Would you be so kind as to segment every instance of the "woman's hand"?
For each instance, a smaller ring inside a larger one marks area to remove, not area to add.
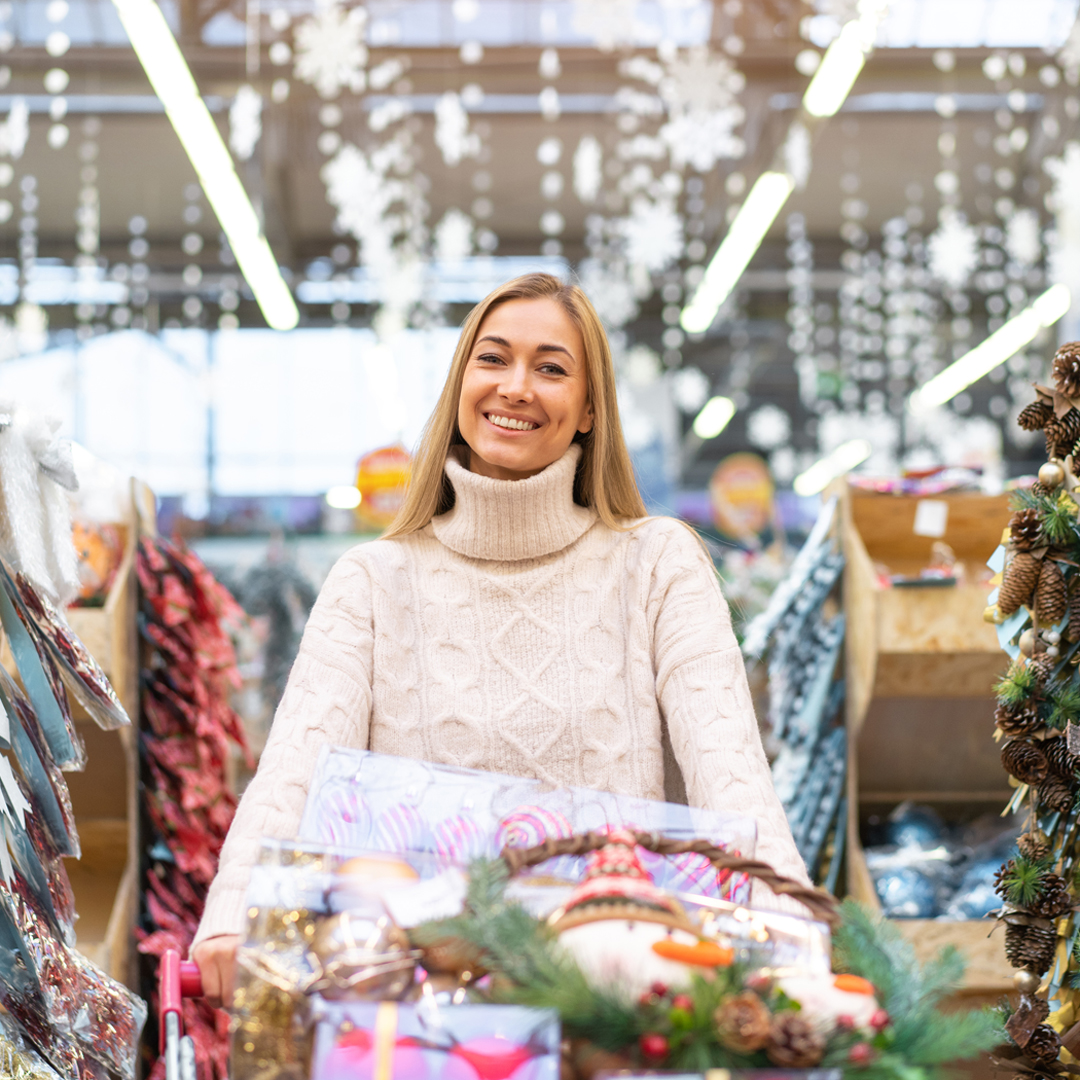
[[[204,999],[214,1007],[230,1006],[232,1002],[235,976],[236,953],[241,940],[240,935],[222,935],[207,939],[200,943],[192,954],[192,958],[200,969]]]

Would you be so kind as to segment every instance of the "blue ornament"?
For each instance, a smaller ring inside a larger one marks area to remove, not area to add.
[[[890,817],[887,834],[887,842],[898,847],[920,847],[926,849],[936,847],[942,843],[945,836],[945,826],[938,814],[928,807],[911,804],[907,804],[897,808]]]
[[[883,872],[877,877],[876,886],[885,916],[900,918],[931,918],[937,914],[934,884],[925,875],[909,867],[901,867]]]

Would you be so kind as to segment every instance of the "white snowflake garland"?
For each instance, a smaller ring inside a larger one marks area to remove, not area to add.
[[[367,16],[365,8],[355,7],[346,11],[338,4],[330,4],[318,10],[298,27],[295,36],[295,76],[313,86],[323,98],[334,98],[345,88],[357,94],[363,92],[366,85],[365,67],[369,57],[364,38]]]

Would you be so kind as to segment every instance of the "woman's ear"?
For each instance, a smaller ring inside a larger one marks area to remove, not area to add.
[[[592,430],[594,422],[594,416],[591,401],[586,405],[578,425],[577,430],[580,434],[587,434]]]

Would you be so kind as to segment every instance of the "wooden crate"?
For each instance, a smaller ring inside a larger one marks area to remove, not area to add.
[[[87,745],[87,770],[66,774],[82,848],[82,858],[66,860],[78,916],[76,931],[78,948],[111,976],[138,988],[133,932],[138,910],[139,821],[137,755],[138,694],[137,587],[135,572],[136,531],[133,524],[126,528],[124,557],[103,608],[69,608],[69,623],[107,674],[134,726],[114,731],[102,731],[70,694],[69,701],[78,731]],[[14,675],[18,674],[5,640],[1,660]]]
[[[844,601],[848,619],[846,664],[849,747],[849,786],[848,889],[858,900],[881,909],[861,845],[860,824],[868,813],[886,813],[905,799],[930,804],[947,816],[999,809],[1008,801],[1010,789],[993,739],[993,683],[1008,664],[993,627],[982,620],[989,587],[978,581],[1009,517],[1008,497],[962,493],[935,497],[949,505],[944,540],[965,566],[967,583],[953,587],[882,588],[874,563],[884,563],[892,573],[913,575],[929,563],[933,538],[914,535],[917,498],[866,493],[841,485],[841,535],[846,558]],[[968,967],[961,995],[976,1000],[993,1000],[1012,989],[1012,971],[1005,960],[1000,935],[990,936],[993,924],[988,921],[897,920],[922,960],[931,958],[943,945],[954,944],[968,956]]]

